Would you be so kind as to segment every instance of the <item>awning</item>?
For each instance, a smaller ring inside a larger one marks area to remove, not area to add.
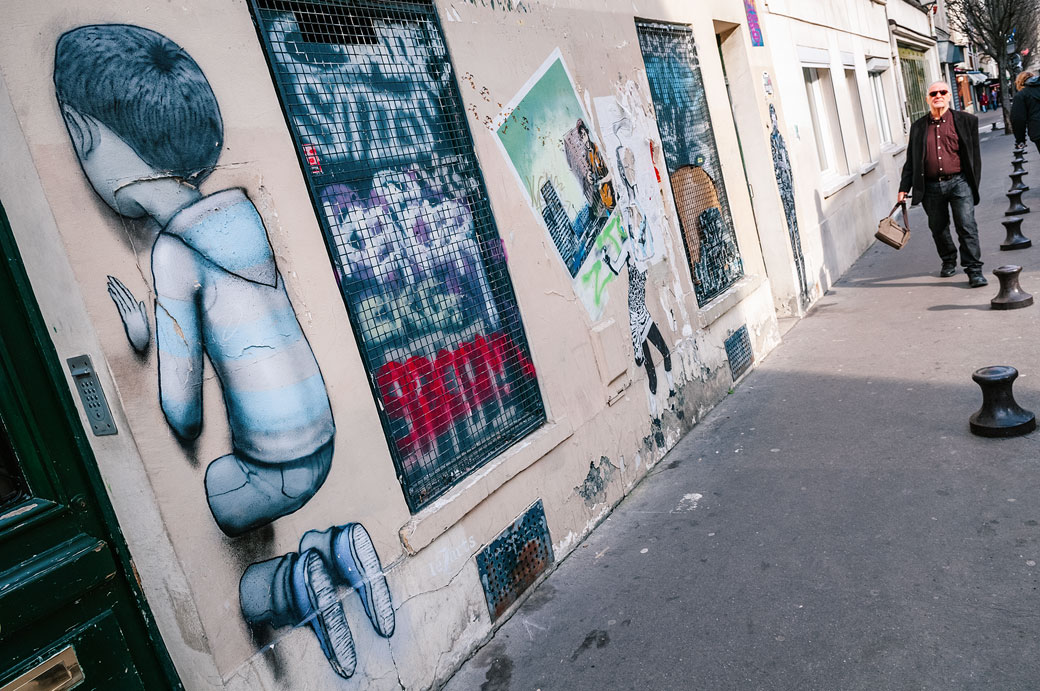
[[[973,85],[981,84],[987,81],[990,77],[988,74],[975,70],[976,71],[958,72],[958,75],[962,74],[968,77]]]

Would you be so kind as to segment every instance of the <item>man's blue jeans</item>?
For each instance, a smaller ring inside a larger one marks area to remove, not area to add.
[[[957,249],[951,238],[949,227],[951,212],[959,241],[961,265],[968,274],[981,273],[983,264],[981,260],[977,226],[974,215],[974,205],[971,187],[962,174],[957,174],[947,181],[926,182],[922,205],[927,215],[929,227],[943,266],[957,266]]]

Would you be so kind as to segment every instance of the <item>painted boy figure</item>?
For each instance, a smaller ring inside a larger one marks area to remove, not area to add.
[[[335,428],[323,379],[287,295],[259,214],[241,189],[225,190],[203,198],[197,187],[217,163],[223,140],[222,123],[215,96],[198,66],[177,44],[150,30],[124,25],[83,26],[59,38],[54,75],[58,100],[83,171],[99,196],[118,214],[132,218],[152,217],[162,228],[152,251],[161,406],[176,436],[191,440],[201,433],[203,350],[221,382],[234,452],[213,461],[207,469],[205,484],[210,508],[219,527],[230,536],[240,535],[299,509],[320,488],[330,469]],[[146,349],[148,329],[142,307],[115,278],[108,284],[134,348]]]
[[[154,219],[161,229],[151,253],[155,302],[160,402],[166,420],[178,438],[192,440],[201,434],[203,353],[219,378],[230,431],[232,452],[209,463],[205,478],[208,505],[220,529],[235,537],[296,511],[313,497],[327,477],[332,459],[335,427],[323,378],[288,297],[259,213],[242,189],[227,189],[204,197],[197,187],[215,167],[223,144],[222,122],[216,98],[200,68],[180,46],[154,31],[130,25],[99,25],[79,27],[60,36],[56,49],[54,79],[60,109],[84,174],[100,198],[121,217]],[[336,672],[347,677],[353,670],[353,645],[334,584],[350,584],[365,601],[366,610],[382,635],[392,634],[394,612],[382,570],[368,534],[359,524],[348,524],[316,535],[335,534],[293,554],[277,558],[278,569],[248,569],[239,595],[249,623],[310,623]],[[108,288],[133,349],[143,353],[151,341],[146,309],[119,280],[110,277]],[[255,611],[257,601],[280,601],[282,595],[292,602],[271,619]]]

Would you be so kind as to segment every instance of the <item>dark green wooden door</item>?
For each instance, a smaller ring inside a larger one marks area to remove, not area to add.
[[[119,690],[181,688],[136,582],[127,575],[133,570],[55,352],[38,311],[5,214],[0,205],[0,400],[0,691],[24,687],[40,691],[69,688]]]

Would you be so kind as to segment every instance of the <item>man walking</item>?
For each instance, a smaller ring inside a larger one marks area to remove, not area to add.
[[[927,215],[929,227],[942,263],[940,277],[950,277],[956,273],[957,251],[949,233],[950,211],[958,235],[961,265],[965,270],[972,288],[985,286],[988,282],[983,275],[976,221],[974,217],[974,207],[979,201],[978,187],[981,174],[981,162],[977,118],[969,113],[948,109],[951,98],[949,85],[939,80],[928,87],[927,98],[931,111],[914,122],[910,129],[906,162],[903,166],[897,201],[903,202],[912,188],[912,205],[922,204]]]

